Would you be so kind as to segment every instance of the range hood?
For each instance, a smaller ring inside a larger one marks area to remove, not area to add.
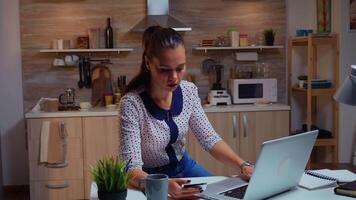
[[[173,17],[169,15],[169,0],[147,0],[147,10],[148,12],[146,16],[137,24],[133,27],[131,31],[136,32],[144,32],[145,29],[149,27],[154,25],[158,25],[162,27],[168,28],[168,27],[172,28],[177,31],[191,31],[192,29]]]

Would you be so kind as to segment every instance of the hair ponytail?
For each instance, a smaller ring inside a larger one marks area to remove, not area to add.
[[[142,60],[141,64],[140,71],[129,83],[126,88],[123,95],[131,91],[144,87],[148,87],[150,83],[150,72],[146,65],[147,61],[146,59],[150,59],[153,57],[157,57],[162,50],[168,49],[172,49],[176,48],[180,45],[184,45],[184,41],[180,34],[171,28],[163,28],[159,26],[151,26],[144,31],[142,44],[143,42],[144,51],[142,56]]]

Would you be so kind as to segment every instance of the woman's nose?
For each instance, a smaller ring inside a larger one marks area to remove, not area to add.
[[[170,80],[176,80],[178,77],[178,72],[177,74],[176,70],[172,70],[169,77]]]

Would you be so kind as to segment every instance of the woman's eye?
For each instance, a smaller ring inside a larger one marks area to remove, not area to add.
[[[183,71],[184,69],[184,67],[180,68],[177,68],[176,71],[179,72]]]
[[[170,69],[160,69],[159,71],[162,73],[168,73],[172,70]]]

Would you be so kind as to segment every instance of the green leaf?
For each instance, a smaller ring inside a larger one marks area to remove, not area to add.
[[[107,156],[97,161],[95,166],[89,166],[91,175],[93,176],[93,179],[96,183],[98,187],[98,190],[102,191],[113,192],[121,192],[126,190],[131,177],[131,175],[127,170],[128,165],[131,161],[126,163],[121,161],[118,157],[111,157]]]

